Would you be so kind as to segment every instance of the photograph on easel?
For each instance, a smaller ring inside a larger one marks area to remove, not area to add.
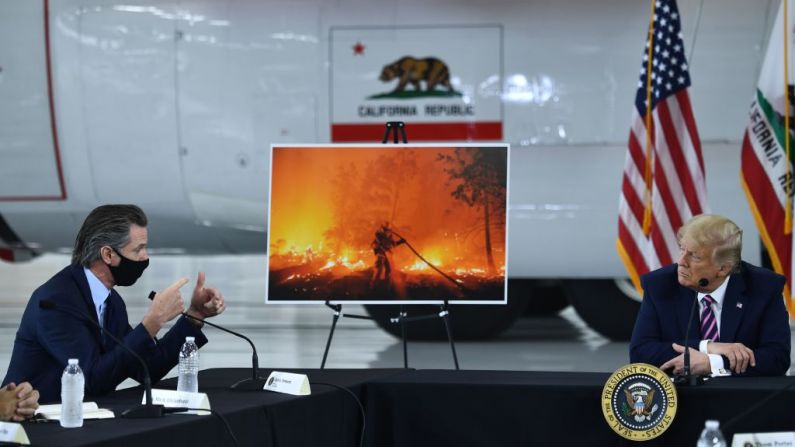
[[[430,303],[452,302],[477,304],[504,303],[506,299],[508,174],[509,146],[505,144],[451,144],[355,145],[272,145],[271,150],[269,209],[267,302],[287,302]]]

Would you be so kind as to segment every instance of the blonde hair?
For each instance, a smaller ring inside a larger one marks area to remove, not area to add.
[[[680,242],[686,236],[700,248],[713,247],[712,261],[720,265],[730,265],[733,272],[738,270],[741,261],[742,241],[742,231],[734,222],[723,216],[708,214],[702,214],[693,217],[681,227],[677,233],[677,237]]]

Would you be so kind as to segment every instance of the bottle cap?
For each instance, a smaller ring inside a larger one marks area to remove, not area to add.
[[[186,342],[195,342],[195,337],[190,336],[186,336]]]
[[[705,425],[705,427],[711,429],[715,429],[719,428],[719,421],[715,420],[706,420]]]
[[[79,363],[79,359],[74,358],[70,358],[69,360],[68,358],[68,364],[71,365],[77,365]]]

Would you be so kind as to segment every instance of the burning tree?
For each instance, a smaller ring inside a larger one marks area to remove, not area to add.
[[[456,148],[452,155],[446,154],[439,154],[437,159],[446,165],[445,171],[448,175],[450,180],[455,186],[451,194],[456,199],[471,207],[482,209],[486,259],[489,274],[494,274],[496,270],[492,249],[492,238],[491,229],[492,225],[504,225],[506,209],[507,154],[503,151],[480,148]]]

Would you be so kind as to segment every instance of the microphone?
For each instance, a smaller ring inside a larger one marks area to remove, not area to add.
[[[239,333],[210,322],[204,319],[198,318],[188,314],[187,312],[181,312],[184,317],[203,323],[243,339],[247,341],[251,347],[252,351],[252,378],[243,379],[231,385],[231,389],[243,391],[262,390],[268,378],[258,377],[258,357],[255,345],[249,338]],[[147,297],[152,301],[156,295],[156,291],[151,291]]]
[[[698,300],[695,299],[692,306],[685,335],[684,345],[685,349],[683,355],[683,359],[684,363],[683,368],[683,374],[675,378],[674,382],[677,384],[682,385],[696,386],[702,383],[699,377],[692,375],[690,369],[691,369],[689,349],[688,341],[694,315]],[[707,286],[710,282],[705,278],[701,278],[698,282],[699,287],[703,288]]]
[[[152,390],[150,374],[147,364],[137,353],[123,343],[120,339],[93,320],[85,316],[66,307],[58,307],[56,302],[49,300],[41,300],[39,303],[39,308],[45,310],[54,310],[68,314],[80,320],[89,322],[99,329],[105,335],[111,338],[119,346],[136,358],[142,367],[144,372],[145,404],[128,409],[121,413],[121,417],[126,418],[153,418],[162,417],[164,413],[164,405],[152,404]]]

